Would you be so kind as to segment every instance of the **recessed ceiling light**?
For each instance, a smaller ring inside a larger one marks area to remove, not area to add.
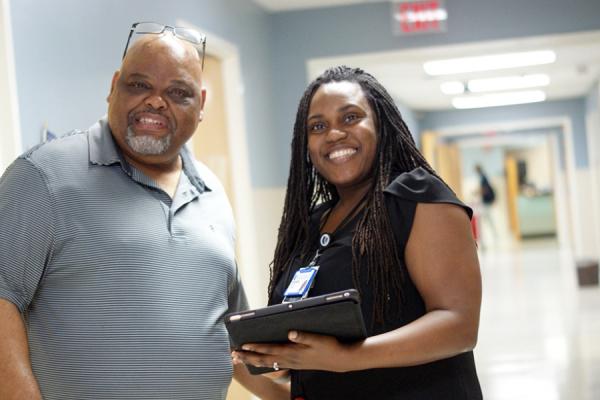
[[[458,81],[447,81],[449,82],[444,82],[440,85],[440,89],[444,94],[451,95],[462,94],[465,90],[465,86],[462,82]]]
[[[511,53],[472,57],[467,57],[425,62],[423,66],[426,73],[433,76],[455,74],[472,72],[504,69],[553,63],[556,59],[555,51],[547,50]]]
[[[482,95],[456,97],[452,99],[452,105],[458,109],[466,109],[521,104],[545,101],[546,97],[545,92],[540,90],[532,90],[530,91],[507,92],[499,93],[493,93]]]
[[[469,92],[483,92],[511,90],[547,86],[550,82],[549,76],[545,74],[528,74],[530,75],[496,77],[492,78],[478,79],[473,79],[468,81],[467,85]]]

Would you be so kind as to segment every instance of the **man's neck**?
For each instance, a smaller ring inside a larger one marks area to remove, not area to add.
[[[183,168],[183,164],[181,156],[177,155],[175,159],[170,162],[158,164],[150,164],[140,163],[126,156],[127,161],[133,166],[157,183],[159,187],[167,193],[172,199],[175,195],[180,176]]]

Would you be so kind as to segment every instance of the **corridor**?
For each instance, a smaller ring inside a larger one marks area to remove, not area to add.
[[[600,288],[596,286],[579,288],[572,256],[568,251],[559,249],[555,241],[536,241],[514,246],[514,248],[480,252],[480,259],[484,291],[479,339],[475,354],[484,397],[488,400],[600,400]]]

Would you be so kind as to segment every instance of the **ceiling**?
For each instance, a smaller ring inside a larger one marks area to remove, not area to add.
[[[554,100],[586,96],[600,76],[600,31],[578,33],[485,42],[376,53],[341,56],[310,60],[308,63],[309,77],[313,78],[329,66],[343,64],[361,67],[373,75],[385,86],[395,99],[414,110],[427,111],[452,109],[451,100],[453,96],[443,94],[440,89],[440,83],[452,80],[466,81],[475,78],[544,73],[550,76],[550,84],[542,89],[546,92],[547,100]],[[546,65],[436,77],[429,76],[424,72],[423,63],[430,60],[529,51],[535,50],[554,50],[556,54],[556,62]]]
[[[305,9],[330,7],[366,3],[371,3],[386,0],[255,0],[253,1],[269,12],[278,12]]]
[[[600,31],[577,33],[486,42],[477,42],[466,44],[373,53],[356,54],[309,60],[308,65],[309,78],[313,78],[328,67],[341,64],[359,66],[372,74],[385,86],[395,99],[413,110],[428,111],[452,109],[451,100],[453,96],[443,94],[440,89],[440,83],[452,80],[467,81],[474,78],[545,73],[550,76],[550,84],[542,88],[546,93],[547,100],[556,100],[586,96],[600,76]],[[452,58],[529,51],[531,50],[555,50],[557,58],[555,63],[541,66],[516,68],[508,70],[482,72],[440,77],[433,77],[426,75],[423,69],[423,62],[435,59]],[[253,0],[270,12],[276,12],[312,8],[375,2],[381,0]]]

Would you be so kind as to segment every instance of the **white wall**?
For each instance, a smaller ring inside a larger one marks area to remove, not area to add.
[[[573,120],[568,115],[559,117],[551,117],[520,119],[481,123],[463,124],[453,126],[437,127],[437,131],[441,136],[448,137],[480,134],[481,132],[496,131],[502,132],[519,131],[548,130],[559,129],[561,133],[559,142],[564,148],[564,172],[556,177],[565,179],[557,183],[555,180],[555,196],[560,199],[561,208],[557,208],[560,213],[565,213],[558,216],[557,221],[559,221],[558,232],[560,242],[571,246],[573,257],[577,259],[588,257],[596,248],[590,245],[589,233],[594,221],[589,216],[589,210],[591,206],[589,198],[589,173],[587,169],[576,169],[575,158]],[[559,222],[569,220],[568,226]]]
[[[21,151],[21,140],[16,91],[16,85],[10,16],[9,0],[0,0],[0,94],[0,136],[0,176],[5,169]]]
[[[527,181],[535,185],[537,189],[545,189],[552,188],[553,184],[552,170],[551,168],[549,140],[548,138],[543,138],[537,146],[511,152],[517,159],[525,161],[527,166]]]
[[[578,188],[578,197],[576,206],[581,217],[581,225],[579,251],[575,253],[578,259],[598,258],[600,254],[598,247],[597,231],[598,223],[598,203],[594,201],[592,182],[591,174],[589,169],[578,169],[576,172],[576,180]]]
[[[255,188],[253,198],[254,201],[256,228],[257,259],[259,268],[257,269],[258,273],[252,278],[257,286],[264,288],[262,297],[258,299],[258,304],[252,304],[252,306],[261,306],[266,304],[267,300],[267,290],[269,279],[269,264],[273,259],[274,252],[277,240],[278,230],[283,210],[285,195],[285,187],[274,187],[270,188]]]
[[[591,255],[596,259],[600,259],[600,162],[600,102],[596,102],[593,109],[589,110],[586,116],[587,139],[588,143],[589,177],[586,183],[589,187],[590,202],[589,215],[587,215],[592,222],[589,234],[593,235],[590,245],[594,250]],[[594,89],[596,92],[596,99],[600,98],[600,83],[597,83]]]

